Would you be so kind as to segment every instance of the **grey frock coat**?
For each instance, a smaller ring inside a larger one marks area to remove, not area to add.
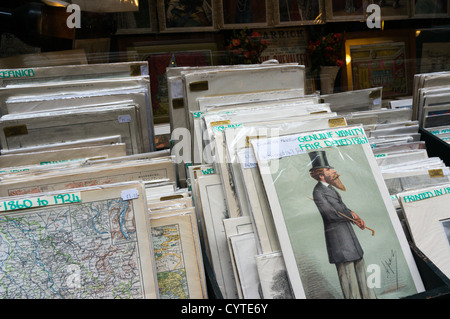
[[[313,197],[317,207],[322,217],[324,225],[325,237],[328,255],[330,263],[340,263],[360,260],[363,256],[363,251],[352,226],[353,222],[337,213],[337,211],[351,218],[352,218],[351,211],[342,201],[340,194],[330,184],[327,188],[322,182],[318,182],[313,191]]]

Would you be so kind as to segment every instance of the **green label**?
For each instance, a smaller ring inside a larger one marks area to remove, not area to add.
[[[31,208],[42,207],[56,205],[81,202],[81,196],[79,192],[75,193],[59,194],[57,195],[49,196],[33,197],[24,199],[5,201],[0,202],[0,211],[4,212],[24,209]]]
[[[34,77],[35,75],[33,69],[19,69],[17,70],[4,70],[0,71],[0,78],[13,78],[30,77]]]
[[[418,201],[434,197],[445,195],[450,193],[450,187],[444,187],[437,189],[432,190],[434,191],[428,191],[412,195],[405,195],[401,197],[405,203],[415,202]]]

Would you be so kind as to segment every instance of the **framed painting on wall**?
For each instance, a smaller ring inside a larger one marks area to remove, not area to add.
[[[169,31],[181,32],[204,31],[211,31],[216,29],[215,17],[216,7],[216,0],[157,0],[157,8],[160,32]]]
[[[302,25],[317,24],[324,23],[324,19],[322,1],[312,0],[274,0],[273,4],[274,20],[274,25]]]
[[[348,90],[355,90],[379,87],[383,87],[383,97],[394,97],[410,95],[412,90],[412,76],[415,72],[415,58],[414,49],[411,49],[412,44],[410,38],[413,33],[396,33],[389,37],[364,37],[364,34],[359,34],[360,37],[352,39],[347,39],[345,43],[346,63],[346,77]]]
[[[413,8],[413,18],[426,18],[449,17],[449,0],[413,0],[414,5]]]
[[[329,21],[348,21],[363,20],[365,16],[365,8],[366,1],[360,0],[325,0],[326,20]]]
[[[220,28],[228,29],[232,29],[248,27],[250,28],[255,27],[263,27],[271,24],[271,15],[270,0],[224,0],[220,2],[219,15],[220,23],[219,22]]]
[[[425,29],[421,30],[417,30],[416,33],[417,58],[418,64],[417,73],[424,73],[444,71],[450,70],[450,43],[448,40],[450,36],[450,32],[446,29],[428,30]]]
[[[153,0],[140,0],[139,3],[139,11],[131,12],[121,12],[114,14],[117,22],[117,34],[133,34],[153,32],[157,31],[156,8]]]
[[[379,5],[381,9],[381,20],[393,20],[404,19],[409,18],[411,14],[410,11],[410,0],[383,0],[375,1],[377,0],[372,0],[372,2]]]

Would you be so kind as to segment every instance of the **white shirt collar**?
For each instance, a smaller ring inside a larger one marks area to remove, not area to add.
[[[331,184],[329,184],[323,181],[319,181],[326,187],[327,187]]]

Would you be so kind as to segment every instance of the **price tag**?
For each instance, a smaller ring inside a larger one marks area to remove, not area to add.
[[[118,122],[121,123],[127,123],[131,122],[131,116],[129,115],[120,115],[118,118]]]
[[[139,197],[139,193],[137,189],[131,189],[127,190],[123,190],[121,194],[122,201],[123,200],[130,200],[137,199]]]

